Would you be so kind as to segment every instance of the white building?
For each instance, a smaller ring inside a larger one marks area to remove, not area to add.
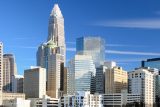
[[[3,107],[31,107],[28,105],[30,105],[29,101],[26,101],[25,98],[25,94],[19,93],[2,93],[2,100],[3,104],[2,102]],[[25,104],[27,105],[22,105]]]
[[[120,93],[105,94],[103,96],[103,103],[104,107],[120,107],[128,105],[126,104],[131,104],[136,103],[134,102],[140,103],[140,95],[138,94],[130,94],[126,92],[128,91]]]
[[[91,56],[83,55],[75,55],[75,57],[70,61],[68,66],[67,83],[67,94],[73,94],[78,91],[95,91],[95,74],[96,70],[95,68],[95,64],[94,64]]]
[[[112,61],[106,61],[105,63],[104,61],[104,66],[105,66],[109,69],[113,69],[111,68],[116,67],[116,62]]]
[[[25,69],[24,76],[24,93],[26,94],[26,98],[42,98],[44,94],[45,96],[46,94],[46,70],[45,68],[37,67],[38,68],[33,68],[26,70]]]
[[[145,107],[152,107],[154,102],[155,102],[155,76],[154,72],[151,72],[150,70],[142,68],[137,68],[139,69],[135,69],[134,71],[128,73],[128,77],[129,81],[128,80],[129,89],[129,93],[136,94],[136,93],[141,95],[141,99],[144,104],[145,102]]]
[[[49,96],[44,95],[43,98],[30,98],[27,100],[31,100],[31,107],[62,107],[58,104],[60,104],[59,101],[59,99],[49,97]]]
[[[73,95],[63,95],[65,96],[61,98],[61,106],[64,107],[103,107],[102,100],[102,95],[96,94],[90,94],[90,93],[89,91],[85,92],[79,92],[81,91],[77,92]]]
[[[23,84],[24,76],[20,75],[13,75],[12,78],[12,92],[15,93],[23,93]]]
[[[21,98],[15,98],[17,99],[7,100],[3,101],[3,106],[6,107],[30,107],[30,100],[26,100]]]

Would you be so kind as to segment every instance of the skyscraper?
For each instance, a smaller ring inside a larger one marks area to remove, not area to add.
[[[49,62],[48,65],[48,77],[47,90],[47,94],[53,98],[58,98],[62,96],[62,92],[60,92],[64,90],[61,90],[61,85],[63,81],[61,81],[61,72],[63,72],[62,66],[64,65],[61,59],[62,59],[62,55],[60,54],[53,54],[48,57],[49,58],[48,61]]]
[[[90,91],[91,93],[95,91],[95,83],[94,85],[95,81],[94,82],[95,78],[95,74],[96,70],[95,68],[95,64],[94,64],[91,56],[83,55],[75,55],[75,56],[69,63],[68,69],[67,86],[67,94],[73,94],[77,92],[78,91]]]
[[[64,19],[60,9],[58,5],[59,4],[55,4],[50,15],[49,21],[48,32],[48,37],[47,42],[44,43],[39,46],[37,53],[37,66],[42,66],[40,67],[46,68],[47,72],[47,94],[52,97],[54,98],[58,98],[60,95],[61,91],[63,91],[61,87],[63,83],[61,82],[63,82],[61,78],[63,77],[62,73],[64,69],[65,60],[66,50],[65,40],[64,33]]]
[[[0,105],[2,105],[2,96],[3,82],[3,44],[4,43],[0,42]]]
[[[151,59],[147,59],[146,61],[142,61],[142,67],[145,67],[156,68],[160,70],[160,58],[153,58]]]
[[[95,76],[96,80],[96,93],[103,94],[105,93],[105,72],[107,68],[106,66],[101,65],[101,66],[96,68],[96,78]]]
[[[79,37],[81,38],[77,38],[76,43],[76,53],[82,55],[88,55],[92,56],[94,62],[96,66],[97,67],[98,67],[104,63],[105,59],[105,40],[99,37]]]
[[[17,75],[17,69],[15,61],[15,58],[13,54],[4,54],[3,57],[3,91],[10,92],[12,91],[12,82],[11,79],[12,81],[12,76],[15,75]]]
[[[63,62],[65,62],[66,45],[65,44],[64,27],[64,19],[60,9],[58,5],[59,4],[55,4],[50,15],[49,21],[48,32],[48,37],[47,42],[40,45],[38,49],[37,56],[37,65],[39,66],[46,67],[44,68],[49,69],[47,68],[48,64],[47,66],[48,59],[47,57],[51,54],[61,54],[63,57]],[[54,49],[55,48],[57,49]]]

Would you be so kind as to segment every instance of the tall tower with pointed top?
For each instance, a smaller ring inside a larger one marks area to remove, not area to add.
[[[61,47],[60,53],[65,56],[65,46],[66,48],[65,44],[64,29],[64,19],[60,9],[58,5],[59,4],[55,4],[50,15],[49,21],[48,32],[48,40],[46,41],[54,41],[55,44],[59,47]]]
[[[37,65],[42,67],[45,68],[46,68],[47,74],[47,94],[52,97],[57,98],[60,96],[60,92],[63,91],[60,86],[63,84],[61,80],[63,80],[62,77],[64,76],[62,76],[64,68],[66,51],[65,39],[64,32],[64,19],[60,9],[58,5],[59,4],[55,4],[51,12],[49,19],[48,33],[48,37],[47,42],[40,45],[37,52]]]

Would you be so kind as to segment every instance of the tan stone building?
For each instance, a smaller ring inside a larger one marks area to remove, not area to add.
[[[128,83],[128,75],[126,71],[125,71],[120,67],[114,67],[110,69],[106,69],[105,76],[105,94],[116,93],[121,93],[121,90],[127,89],[128,85],[127,87]]]
[[[67,94],[67,67],[64,68],[63,77],[63,86],[64,94]]]
[[[26,70],[25,69],[24,76],[24,92],[26,96],[26,98],[42,98],[44,94],[45,96],[46,94],[46,70],[45,68],[37,67],[38,68],[33,68]]]
[[[3,57],[3,91],[6,92],[12,92],[12,77],[13,75],[17,75],[17,69],[15,61],[15,58],[13,54],[4,54]]]

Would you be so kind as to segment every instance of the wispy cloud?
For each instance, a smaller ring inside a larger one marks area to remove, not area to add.
[[[22,58],[18,61],[36,61],[36,58],[26,58],[28,59],[24,58]]]
[[[123,58],[125,59],[112,59],[117,62],[122,63],[135,62],[139,62],[143,60],[146,60],[148,58],[127,58],[129,59]]]
[[[15,37],[14,40],[26,40],[27,38],[27,40],[32,38],[26,37]]]
[[[116,54],[129,55],[136,55],[149,56],[160,56],[160,53],[148,52],[143,52],[129,51],[125,51],[111,50],[106,50],[105,52],[109,54]]]
[[[112,50],[105,50],[105,53],[110,54],[114,54],[127,55],[135,55],[148,56],[160,56],[160,53],[150,52],[144,52],[130,51],[126,51]],[[75,52],[76,50],[76,48],[67,48],[66,50],[71,52]],[[136,59],[136,61],[137,61],[137,60]]]
[[[76,42],[66,42],[66,44],[69,44],[76,45]]]
[[[106,47],[137,47],[135,48],[140,47],[149,47],[151,46],[138,45],[133,45],[121,44],[106,44]]]
[[[151,29],[160,29],[160,19],[129,19],[125,20],[114,20],[102,21],[94,23],[93,25],[108,27],[113,27],[128,28],[136,28]]]
[[[13,48],[17,48],[30,49],[37,49],[37,47],[35,46],[8,46],[6,47]]]
[[[109,47],[151,47],[149,46],[140,45],[136,45],[124,44],[108,44],[108,43],[104,46]],[[72,45],[76,45],[76,42],[66,42],[66,44]]]
[[[67,48],[66,50],[68,51],[75,52],[76,50],[76,48]]]
[[[129,63],[126,62],[117,62],[118,65],[125,65]]]

